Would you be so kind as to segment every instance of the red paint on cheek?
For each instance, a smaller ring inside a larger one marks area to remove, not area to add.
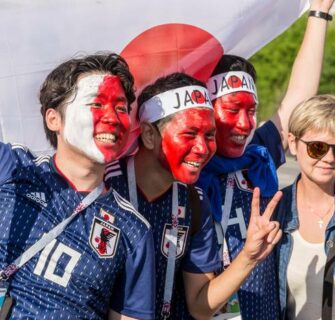
[[[217,129],[216,139],[217,143],[217,154],[227,157],[238,157],[242,155],[244,151],[247,139],[252,132],[256,125],[255,120],[256,102],[253,94],[246,92],[238,92],[223,96],[217,99],[214,104],[216,129]]]
[[[95,105],[91,107],[91,110],[93,119],[95,143],[104,156],[106,162],[114,161],[122,151],[123,148],[127,141],[130,128],[130,119],[127,110],[127,100],[121,82],[117,76],[110,75],[106,75],[98,89],[97,95],[94,100]],[[105,134],[110,135],[107,137],[116,137],[109,140],[105,140],[97,139],[97,137]]]
[[[215,136],[215,126],[213,112],[208,109],[200,109],[193,108],[175,114],[171,121],[167,123],[162,132],[162,150],[161,161],[164,167],[170,171],[176,180],[186,183],[195,183],[199,176],[200,172],[203,167],[214,154],[216,149]]]

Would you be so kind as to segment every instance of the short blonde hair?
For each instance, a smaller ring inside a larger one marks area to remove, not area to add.
[[[288,127],[288,131],[298,138],[301,138],[306,132],[310,130],[323,132],[327,132],[335,136],[335,96],[331,95],[316,95],[301,103],[295,108],[291,115],[289,119]]]

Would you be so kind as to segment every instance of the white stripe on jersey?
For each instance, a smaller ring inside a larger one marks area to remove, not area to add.
[[[50,156],[48,155],[41,155],[32,160],[38,167],[41,163],[45,162],[48,162],[50,160]],[[12,145],[11,143],[11,147],[14,151],[14,149],[20,149],[26,152],[29,152],[34,155],[33,152],[32,153],[30,149],[25,146],[21,144],[17,143],[13,143]]]
[[[122,175],[121,167],[119,161],[117,160],[108,164],[105,170],[105,173],[104,180],[107,181],[110,179],[111,179],[116,176]]]
[[[110,179],[114,178],[113,177],[122,175],[122,171],[120,170],[116,171],[114,171],[106,173],[105,174],[104,180],[107,181]]]
[[[21,149],[27,152],[28,150],[29,149],[25,146],[21,144],[17,143],[12,143],[11,145],[12,149]]]
[[[33,160],[34,163],[38,166],[42,164],[44,162],[49,162],[50,160],[50,156],[46,155],[42,155],[38,157]]]
[[[110,163],[106,166],[105,172],[108,173],[108,172],[117,170],[121,169],[121,167],[119,161],[119,160],[115,160],[117,161],[114,161]]]
[[[136,216],[149,228],[151,227],[148,221],[134,208],[130,202],[123,198],[113,189],[113,194],[115,198],[116,201],[120,207],[126,210],[131,212]]]
[[[203,190],[200,188],[195,186],[195,188],[197,191],[199,195],[199,199],[202,200],[203,200]]]

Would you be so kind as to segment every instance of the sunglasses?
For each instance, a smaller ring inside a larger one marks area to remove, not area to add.
[[[320,159],[325,156],[328,152],[331,147],[332,149],[332,151],[335,158],[335,144],[329,144],[325,142],[319,141],[311,141],[307,142],[299,138],[297,139],[304,143],[305,143],[307,147],[307,152],[310,157],[314,159]]]

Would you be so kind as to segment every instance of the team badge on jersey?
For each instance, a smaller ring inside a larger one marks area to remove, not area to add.
[[[117,246],[119,240],[120,230],[111,224],[97,217],[95,217],[91,226],[90,239],[89,241],[91,246],[98,255],[99,257],[104,258],[112,258],[115,254]]]
[[[188,232],[189,227],[179,225],[178,228],[177,249],[177,253],[176,258],[182,257],[185,251],[186,243]],[[172,226],[171,224],[165,224],[162,237],[161,246],[161,250],[164,256],[168,258],[168,254],[169,242]]]
[[[247,170],[240,170],[235,173],[236,182],[237,186],[240,190],[245,191],[253,192],[254,187],[248,177]]]

